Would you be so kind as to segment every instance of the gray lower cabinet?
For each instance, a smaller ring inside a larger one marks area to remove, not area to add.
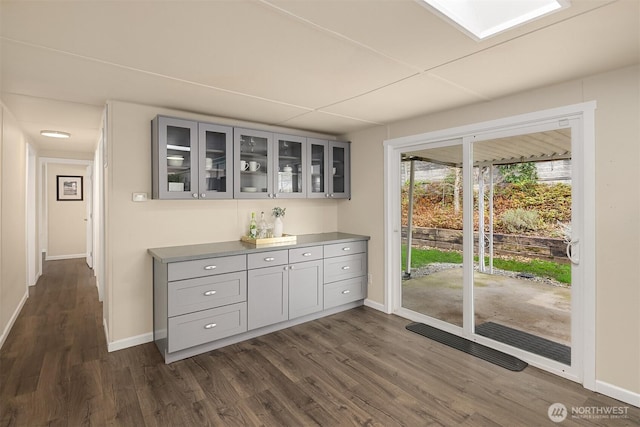
[[[288,271],[289,275],[289,318],[291,319],[321,311],[324,305],[323,276],[323,264],[322,260],[313,261],[291,264]]]
[[[289,311],[288,308],[288,293],[289,289],[288,270],[285,266],[275,266],[250,270],[248,272],[248,293],[249,297],[248,310],[248,326],[249,330],[256,329],[261,327],[288,320]]]
[[[227,255],[220,254],[176,261],[166,261],[156,254],[166,249],[150,250],[154,257],[154,340],[168,363],[253,337],[360,305],[366,296],[367,274],[367,240],[353,240],[346,243],[319,242],[315,245],[273,250],[248,249]],[[178,247],[179,253],[184,253],[184,247]]]

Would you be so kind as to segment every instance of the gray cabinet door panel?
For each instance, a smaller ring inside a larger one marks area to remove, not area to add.
[[[366,253],[333,258],[324,259],[324,273],[325,283],[329,283],[356,277],[362,276],[367,274],[367,261]]]
[[[352,242],[342,243],[338,244],[326,245],[324,247],[324,257],[329,258],[333,257],[353,254],[365,252],[367,248],[367,243],[364,241],[354,241]]]
[[[168,316],[171,317],[201,310],[213,308],[236,303],[246,301],[246,271],[238,272],[185,280],[170,282],[168,288]]]
[[[207,276],[232,272],[241,271],[246,269],[246,255],[235,255],[237,256],[218,257],[198,260],[177,262],[168,264],[168,280],[171,281],[187,279]]]
[[[324,309],[327,309],[365,298],[366,294],[366,277],[357,277],[359,278],[350,279],[329,284],[324,286]]]
[[[323,309],[323,262],[320,260],[294,264],[289,267],[289,319],[291,319],[319,311]]]
[[[237,304],[231,305],[170,318],[168,322],[169,324],[169,340],[168,351],[173,352],[233,335],[243,332],[247,330],[247,306],[245,302]]]
[[[292,249],[289,250],[289,263],[291,264],[301,262],[305,262],[314,260],[318,260],[323,258],[323,246],[315,246],[311,247],[308,247]]]
[[[262,268],[248,271],[248,293],[247,297],[248,307],[248,329],[254,329],[280,322],[288,320],[288,266],[277,266],[275,267]]]

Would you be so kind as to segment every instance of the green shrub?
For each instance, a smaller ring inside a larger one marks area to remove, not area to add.
[[[500,218],[501,226],[510,233],[523,233],[529,231],[535,231],[539,228],[538,224],[539,218],[538,212],[534,210],[527,210],[520,208],[512,209],[507,210],[501,214]]]

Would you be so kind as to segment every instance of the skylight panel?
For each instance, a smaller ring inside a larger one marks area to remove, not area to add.
[[[450,20],[457,26],[477,40],[481,40],[539,18],[548,14],[556,12],[569,6],[569,0],[417,0],[425,3]]]

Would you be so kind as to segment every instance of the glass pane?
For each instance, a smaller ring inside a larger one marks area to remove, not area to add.
[[[191,131],[187,128],[172,126],[167,126],[167,190],[171,192],[191,192],[191,173],[192,163],[195,159],[191,159]]]
[[[462,168],[462,145],[442,147],[422,150],[405,154],[401,167],[403,185],[401,194],[402,224],[402,267],[404,271],[402,286],[402,307],[427,316],[461,327],[463,326],[463,215]],[[414,178],[412,190],[410,184],[412,166]],[[408,235],[408,227],[410,217],[412,233]]]
[[[302,185],[302,168],[303,160],[302,151],[303,143],[284,140],[278,140],[278,184],[277,191],[280,193],[299,193],[303,192]]]
[[[333,188],[333,192],[338,193],[345,193],[345,149],[341,147],[333,147],[333,163],[332,170]]]
[[[241,135],[240,144],[240,165],[237,166],[240,168],[240,191],[244,193],[267,193],[268,189],[268,184],[267,180],[269,164],[268,159],[268,139],[260,137],[248,135]]]
[[[226,192],[228,189],[226,163],[228,154],[226,151],[226,134],[218,132],[206,131],[206,152],[205,165],[206,191],[213,191]]]
[[[475,333],[512,346],[570,365],[571,358],[571,265],[566,255],[566,245],[570,239],[571,217],[571,144],[570,128],[473,143],[474,163],[474,305]],[[560,159],[549,161],[536,160],[554,156]],[[492,159],[500,159],[499,164],[492,164]]]
[[[311,144],[311,189],[312,193],[326,193],[325,184],[325,145]]]

